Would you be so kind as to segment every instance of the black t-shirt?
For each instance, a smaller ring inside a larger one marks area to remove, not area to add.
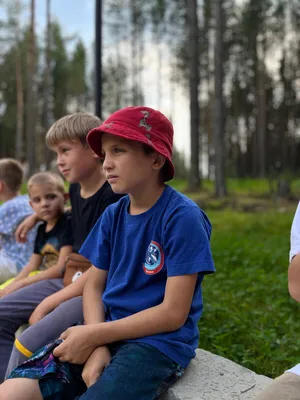
[[[39,226],[36,237],[34,249],[34,253],[44,256],[43,263],[43,267],[48,268],[56,264],[58,260],[60,249],[64,246],[69,245],[73,246],[73,241],[71,219],[71,213],[64,213],[59,219],[54,227],[50,231],[46,232],[46,222],[44,222]]]
[[[73,250],[77,253],[96,222],[102,214],[106,208],[108,206],[118,201],[123,195],[115,194],[112,190],[108,182],[105,182],[99,190],[95,194],[88,198],[82,198],[80,194],[80,186],[78,183],[70,185],[70,189],[69,191],[72,210],[72,223],[74,243],[73,244]]]

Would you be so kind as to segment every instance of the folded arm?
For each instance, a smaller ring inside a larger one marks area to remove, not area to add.
[[[81,276],[74,282],[57,292],[49,296],[40,303],[36,308],[29,319],[29,323],[32,324],[36,323],[62,303],[68,300],[82,295],[83,291],[90,269],[89,269]]]
[[[139,312],[125,318],[110,322],[94,324],[93,329],[94,334],[91,335],[91,340],[95,345],[99,345],[124,340],[133,339],[176,330],[183,326],[188,316],[192,302],[197,278],[196,272],[195,274],[179,276],[169,277],[167,281],[164,299],[162,303],[156,306]]]

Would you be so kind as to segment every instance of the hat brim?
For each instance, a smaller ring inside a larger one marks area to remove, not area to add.
[[[158,142],[154,144],[147,139],[147,137],[135,132],[132,128],[116,122],[114,122],[113,126],[106,128],[102,128],[102,126],[93,129],[88,133],[87,138],[87,142],[90,148],[101,158],[103,158],[102,149],[102,145],[101,136],[105,133],[113,135],[128,140],[136,141],[144,144],[152,148],[157,152],[162,155],[167,159],[163,168],[164,176],[164,181],[168,181],[174,178],[174,167],[172,161],[169,156],[166,152],[164,146],[160,146]]]

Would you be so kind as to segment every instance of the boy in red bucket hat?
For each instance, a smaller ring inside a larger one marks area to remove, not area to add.
[[[173,127],[169,120],[160,112],[147,107],[128,107],[114,113],[98,128],[92,130],[88,135],[87,140],[92,150],[103,158],[103,166],[107,179],[115,193],[128,193],[117,203],[108,207],[96,224],[79,252],[93,263],[83,294],[85,325],[72,327],[62,334],[53,352],[54,357],[65,365],[84,365],[82,375],[88,390],[76,392],[81,400],[147,400],[156,399],[170,387],[183,372],[195,354],[199,337],[197,324],[203,309],[201,285],[204,275],[215,271],[210,247],[211,226],[208,219],[195,203],[166,184],[174,175],[172,159]],[[30,377],[36,380],[11,379],[4,383],[7,399],[12,392],[15,399],[23,398],[25,389],[29,399],[70,399],[68,388],[72,388],[73,399],[76,382],[71,368],[52,368],[49,374],[49,362],[47,366],[47,376],[40,374],[26,374],[26,366],[20,365],[10,377]],[[56,380],[64,381],[57,394]],[[55,388],[51,393],[51,385]]]

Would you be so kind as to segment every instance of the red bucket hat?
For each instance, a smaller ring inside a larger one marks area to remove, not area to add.
[[[102,154],[101,134],[106,133],[118,136],[125,139],[137,141],[147,145],[166,158],[166,162],[164,167],[165,177],[165,181],[171,180],[174,176],[174,167],[172,161],[173,131],[173,127],[170,121],[160,112],[151,108],[150,107],[127,107],[115,112],[100,126],[91,130],[87,136],[87,141],[90,147],[100,158]]]

